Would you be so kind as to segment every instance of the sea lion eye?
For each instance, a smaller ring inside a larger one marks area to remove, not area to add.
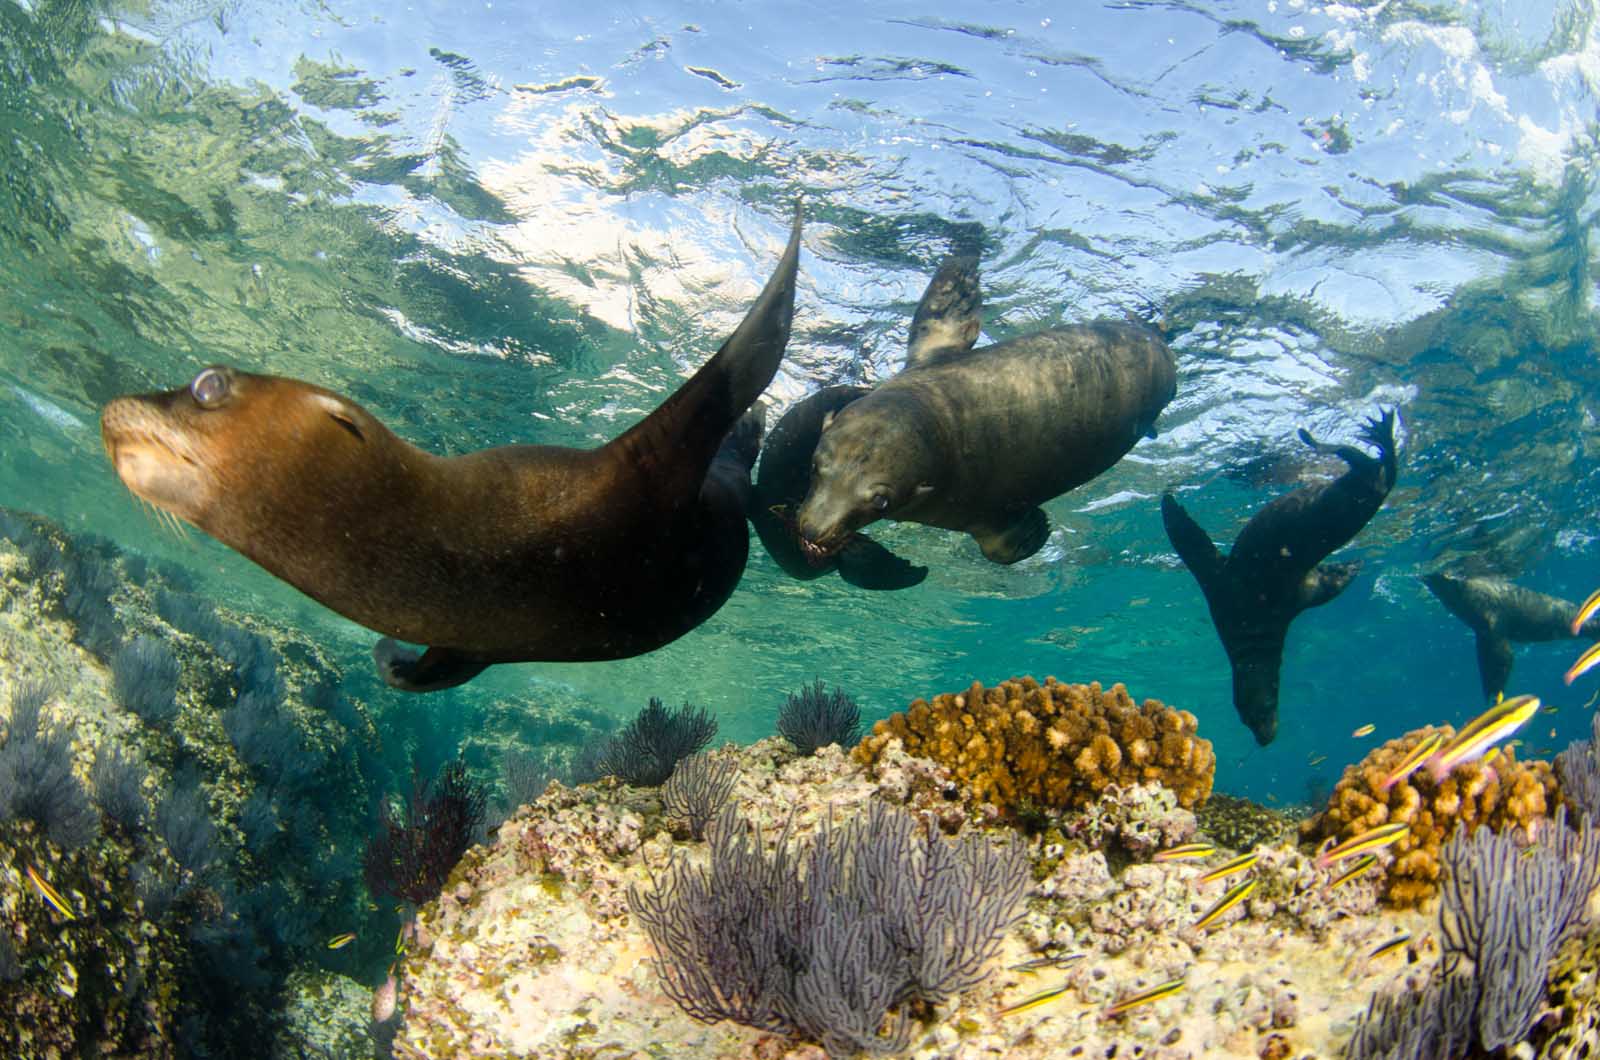
[[[208,367],[196,376],[189,388],[193,400],[203,408],[212,409],[219,407],[227,400],[230,392],[230,382],[226,370],[216,367]]]
[[[874,509],[880,512],[886,511],[890,505],[890,498],[887,493],[880,492],[874,494],[871,500],[871,503]]]

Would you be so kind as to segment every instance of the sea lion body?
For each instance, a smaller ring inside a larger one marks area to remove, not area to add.
[[[1157,333],[1131,324],[1101,322],[1049,330],[978,349],[945,351],[918,362],[841,410],[824,430],[816,451],[811,488],[799,513],[800,534],[812,550],[825,554],[837,549],[849,534],[882,517],[972,533],[989,559],[1010,564],[1038,550],[1048,533],[1048,523],[1038,505],[1096,477],[1117,462],[1151,427],[1176,392],[1176,368],[1170,351]]]
[[[643,421],[598,450],[515,444],[446,458],[427,453],[397,437],[361,407],[336,393],[296,380],[209,368],[186,389],[115,399],[102,413],[102,435],[117,472],[134,493],[205,531],[345,617],[393,638],[431,646],[420,659],[384,640],[375,652],[385,678],[397,687],[421,691],[461,683],[494,662],[615,660],[653,650],[689,631],[720,607],[740,579],[747,554],[746,505],[759,428],[741,418],[775,373],[790,331],[799,241],[798,217],[783,259],[744,322],[714,357]]]
[[[845,581],[860,588],[883,590],[906,588],[921,583],[928,568],[911,564],[865,536],[858,533],[834,554],[813,559],[800,547],[794,515],[810,487],[812,456],[825,422],[844,406],[870,392],[868,387],[842,385],[823,388],[790,407],[767,435],[762,447],[759,470],[753,487],[748,516],[769,555],[790,577],[810,581],[836,570]]]
[[[1424,576],[1423,581],[1439,601],[1474,632],[1481,686],[1486,699],[1492,701],[1505,689],[1514,662],[1512,644],[1564,640],[1580,636],[1600,640],[1600,616],[1591,617],[1575,635],[1570,627],[1580,608],[1576,603],[1515,585],[1507,580],[1490,577],[1465,577],[1437,572]]]
[[[1349,465],[1345,473],[1331,482],[1302,487],[1267,504],[1248,521],[1227,557],[1222,556],[1208,535],[1169,493],[1162,497],[1163,523],[1176,551],[1202,588],[1214,624],[1231,664],[1235,710],[1262,746],[1275,738],[1282,655],[1289,623],[1303,610],[1326,603],[1342,592],[1359,570],[1360,563],[1323,563],[1327,556],[1354,537],[1379,510],[1397,475],[1393,409],[1363,427],[1363,437],[1380,450],[1376,458],[1352,447],[1321,445],[1303,430],[1299,437],[1316,450],[1338,456]]]

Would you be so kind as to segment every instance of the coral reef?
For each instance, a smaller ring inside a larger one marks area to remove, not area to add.
[[[1600,835],[1585,817],[1576,832],[1568,828],[1564,807],[1533,836],[1531,832],[1496,834],[1482,828],[1470,834],[1462,824],[1441,848],[1446,878],[1439,916],[1443,957],[1433,976],[1416,990],[1376,994],[1357,1026],[1346,1052],[1352,1060],[1394,1060],[1492,1053],[1523,1043],[1543,1009],[1551,966],[1562,946],[1578,936],[1591,897],[1600,885]]]
[[[1406,754],[1434,732],[1442,731],[1446,740],[1455,733],[1451,726],[1429,727],[1415,730],[1373,749],[1360,763],[1347,767],[1336,786],[1326,809],[1301,825],[1302,839],[1342,841],[1390,821],[1407,822],[1410,831],[1383,855],[1383,899],[1387,904],[1401,908],[1414,906],[1433,896],[1439,888],[1441,846],[1459,823],[1471,831],[1484,824],[1496,832],[1529,827],[1546,817],[1559,801],[1555,777],[1547,761],[1517,762],[1514,748],[1506,748],[1488,764],[1480,760],[1462,764],[1437,783],[1422,769],[1384,790],[1382,784]]]
[[[1015,813],[1034,807],[1059,810],[1087,805],[1112,785],[1124,787],[1143,782],[1162,783],[1176,794],[1180,806],[1192,809],[1210,795],[1216,761],[1209,741],[1198,738],[1196,717],[1151,699],[1137,705],[1120,683],[1104,691],[1099,684],[1072,685],[1023,677],[986,689],[976,681],[965,693],[936,695],[931,702],[918,699],[905,710],[877,723],[854,752],[859,761],[870,764],[891,740],[899,740],[906,751],[947,765],[956,781],[970,788],[976,796]]]
[[[818,748],[832,744],[848,747],[853,745],[860,739],[860,710],[853,698],[837,687],[831,693],[826,691],[822,681],[818,678],[812,686],[803,688],[798,695],[789,694],[776,722],[779,734],[790,741],[801,755],[813,754]]]
[[[1262,844],[1275,844],[1294,834],[1298,823],[1296,816],[1220,792],[1213,792],[1207,801],[1196,810],[1199,832],[1223,846],[1240,852]]]
[[[1008,930],[977,984],[933,1007],[915,1002],[908,1008],[909,1056],[921,1060],[1043,1060],[1065,1056],[1137,1056],[1173,1060],[1333,1057],[1373,990],[1397,972],[1425,976],[1439,955],[1436,934],[1417,913],[1379,909],[1373,884],[1365,878],[1332,892],[1308,855],[1284,845],[1260,848],[1256,894],[1208,931],[1192,925],[1229,885],[1197,883],[1206,866],[1189,863],[1136,864],[1114,877],[1102,852],[1042,835],[1027,840],[1032,869],[1023,917]],[[704,844],[679,842],[665,828],[658,793],[606,781],[573,789],[556,784],[501,826],[495,843],[470,850],[437,900],[419,910],[416,939],[396,970],[395,1056],[433,1060],[458,1055],[512,1055],[536,1060],[661,1056],[716,1060],[821,1060],[822,1048],[725,1022],[707,1026],[684,1013],[665,993],[653,945],[626,901],[629,888],[648,889],[674,865],[709,867],[714,853]],[[739,764],[734,800],[747,827],[742,839],[770,865],[787,827],[787,851],[808,850],[825,828],[875,801],[901,807],[959,842],[1013,833],[996,808],[953,784],[948,766],[909,755],[892,739],[868,766],[834,746],[798,758],[785,739],[769,738],[749,747],[718,750]],[[1182,977],[1177,994],[1112,1020],[1105,1008],[1134,991]],[[1414,936],[1404,948],[1375,959],[1368,954],[1402,930]],[[1027,1010],[1007,1008],[1060,986],[1060,995]]]
[[[1128,787],[1110,786],[1094,802],[1063,815],[1056,826],[1064,838],[1077,840],[1090,849],[1111,850],[1121,859],[1146,860],[1159,849],[1184,843],[1194,838],[1197,828],[1196,814],[1179,806],[1176,793],[1160,784],[1148,783]]]

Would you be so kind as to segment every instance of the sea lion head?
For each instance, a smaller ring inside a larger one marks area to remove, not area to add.
[[[203,369],[186,388],[118,398],[106,405],[101,418],[102,441],[118,475],[134,495],[250,555],[248,544],[276,525],[350,499],[351,481],[340,470],[357,462],[341,459],[343,449],[364,448],[388,432],[366,411],[334,393],[295,380],[251,374],[221,365]]]
[[[864,399],[841,410],[825,426],[813,455],[810,487],[796,517],[802,548],[811,558],[828,557],[842,547],[854,532],[881,518],[897,518],[911,505],[932,493],[936,459],[914,417],[882,414],[882,408],[862,409]]]
[[[1274,740],[1278,725],[1279,671],[1277,662],[1253,661],[1238,661],[1233,667],[1234,703],[1240,719],[1250,729],[1259,746],[1266,746]]]

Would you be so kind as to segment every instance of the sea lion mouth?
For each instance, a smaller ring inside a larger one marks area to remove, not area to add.
[[[838,551],[840,546],[825,547],[797,534],[796,538],[803,555],[808,562],[815,567],[821,567],[829,563]]]

